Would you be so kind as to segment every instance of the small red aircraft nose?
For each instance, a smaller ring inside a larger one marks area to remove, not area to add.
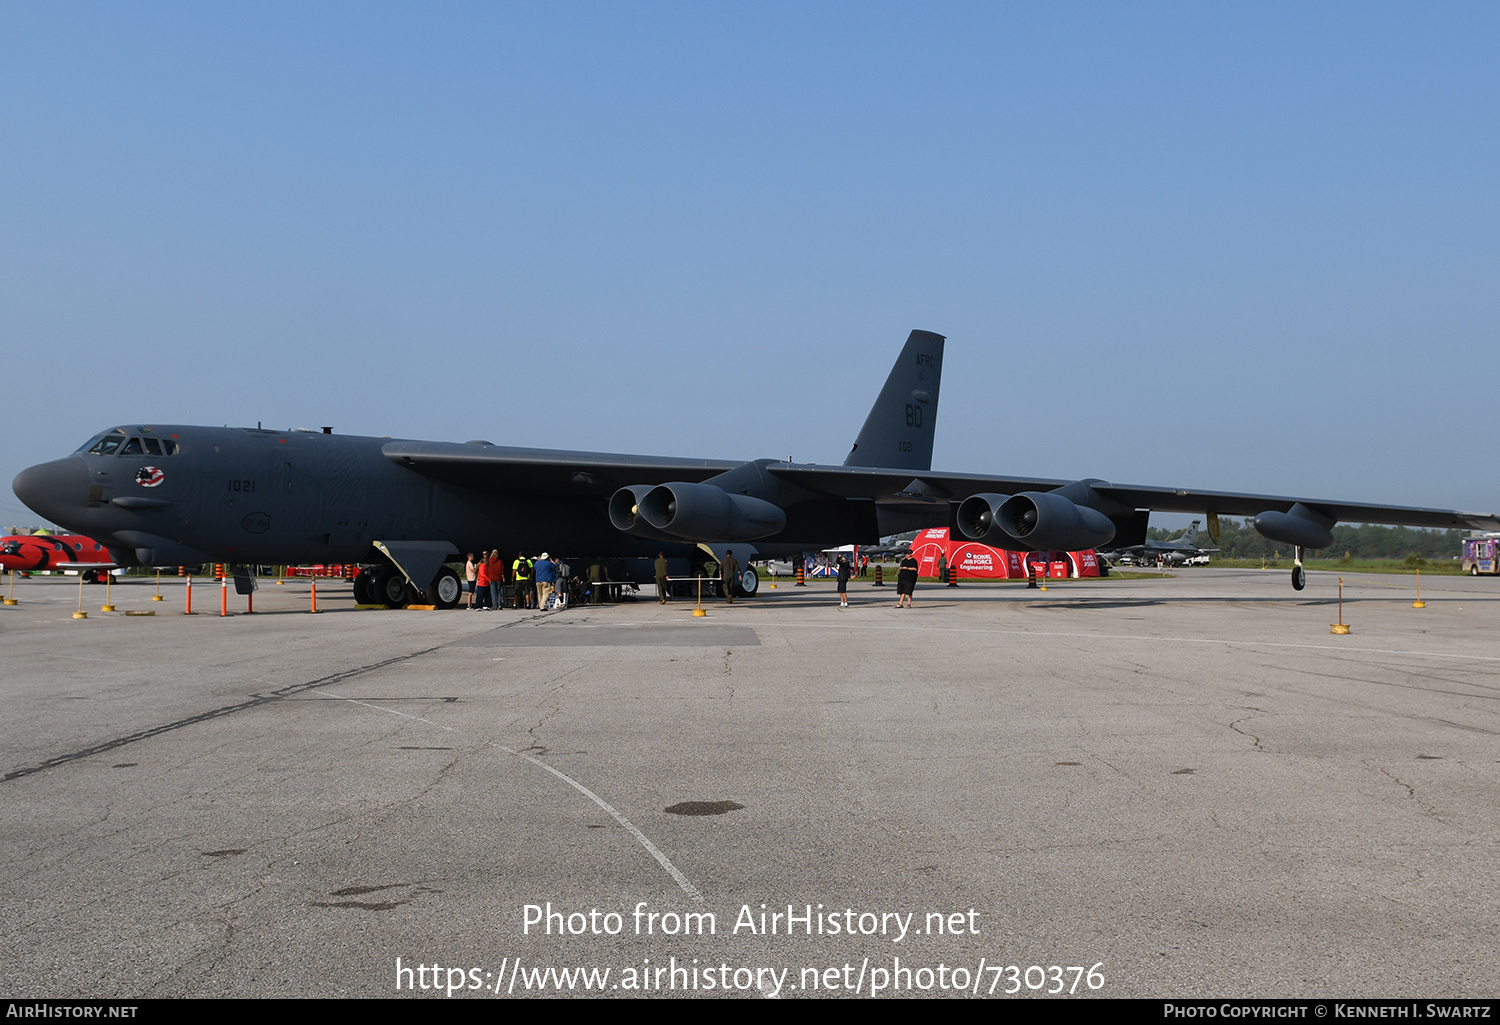
[[[72,456],[37,465],[22,471],[13,481],[13,491],[22,502],[41,516],[58,523],[77,522],[78,514],[88,509],[89,477],[87,464],[82,457]]]

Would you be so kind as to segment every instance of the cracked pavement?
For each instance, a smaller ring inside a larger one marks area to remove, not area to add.
[[[12,996],[394,996],[394,959],[488,968],[517,955],[536,963],[621,965],[676,956],[801,968],[897,954],[914,963],[1103,964],[1108,996],[1488,996],[1500,988],[1496,964],[1500,659],[1492,628],[1500,598],[1492,581],[1442,578],[1414,611],[1402,577],[1345,577],[1346,638],[1329,636],[1333,576],[1313,573],[1299,596],[1278,572],[1193,570],[1168,579],[1054,582],[1043,596],[1020,585],[919,586],[913,610],[898,612],[866,581],[851,582],[851,610],[839,613],[830,584],[780,588],[691,623],[687,606],[641,602],[552,613],[353,612],[346,588],[319,586],[320,616],[309,616],[298,585],[261,590],[257,616],[178,615],[69,617],[78,588],[64,580],[21,581],[19,606],[0,609],[0,818],[0,982]],[[523,935],[522,906],[547,902],[569,911],[698,908],[641,841],[597,803],[521,756],[552,766],[616,810],[700,891],[721,925],[714,937]],[[767,903],[885,911],[978,911],[978,936],[768,937],[729,934],[739,906]],[[118,608],[150,610],[145,582],[115,588]]]

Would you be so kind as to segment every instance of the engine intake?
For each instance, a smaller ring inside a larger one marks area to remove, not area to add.
[[[1002,547],[1012,539],[998,526],[997,512],[1012,496],[992,493],[981,493],[969,497],[959,505],[956,515],[956,523],[960,533],[970,540]]]
[[[611,524],[617,529],[628,534],[651,536],[656,535],[639,514],[639,505],[641,500],[651,489],[652,485],[639,485],[619,488],[612,496],[607,510]]]

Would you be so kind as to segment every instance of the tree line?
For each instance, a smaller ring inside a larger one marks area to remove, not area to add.
[[[1333,528],[1333,545],[1316,553],[1307,553],[1308,557],[1341,558],[1347,554],[1354,559],[1404,559],[1414,554],[1427,560],[1450,560],[1461,555],[1462,530],[1428,530],[1397,526],[1341,524]],[[1191,543],[1204,548],[1218,548],[1220,558],[1250,559],[1291,556],[1291,545],[1268,540],[1255,531],[1252,521],[1221,518],[1219,543],[1214,544],[1206,530],[1199,531]],[[1150,528],[1147,535],[1154,540],[1172,540],[1177,532],[1158,528]]]

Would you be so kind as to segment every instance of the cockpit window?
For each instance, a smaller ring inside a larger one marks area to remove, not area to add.
[[[169,456],[176,455],[179,450],[179,446],[176,441],[168,439],[162,439],[164,454]]]
[[[119,454],[122,456],[139,455],[142,453],[142,447],[139,438],[132,437],[128,439]]]
[[[89,449],[90,454],[107,455],[113,455],[119,447],[123,439],[118,436],[110,435],[102,439]]]
[[[157,439],[147,437],[142,439],[146,454],[151,455],[162,455],[160,443]]]

